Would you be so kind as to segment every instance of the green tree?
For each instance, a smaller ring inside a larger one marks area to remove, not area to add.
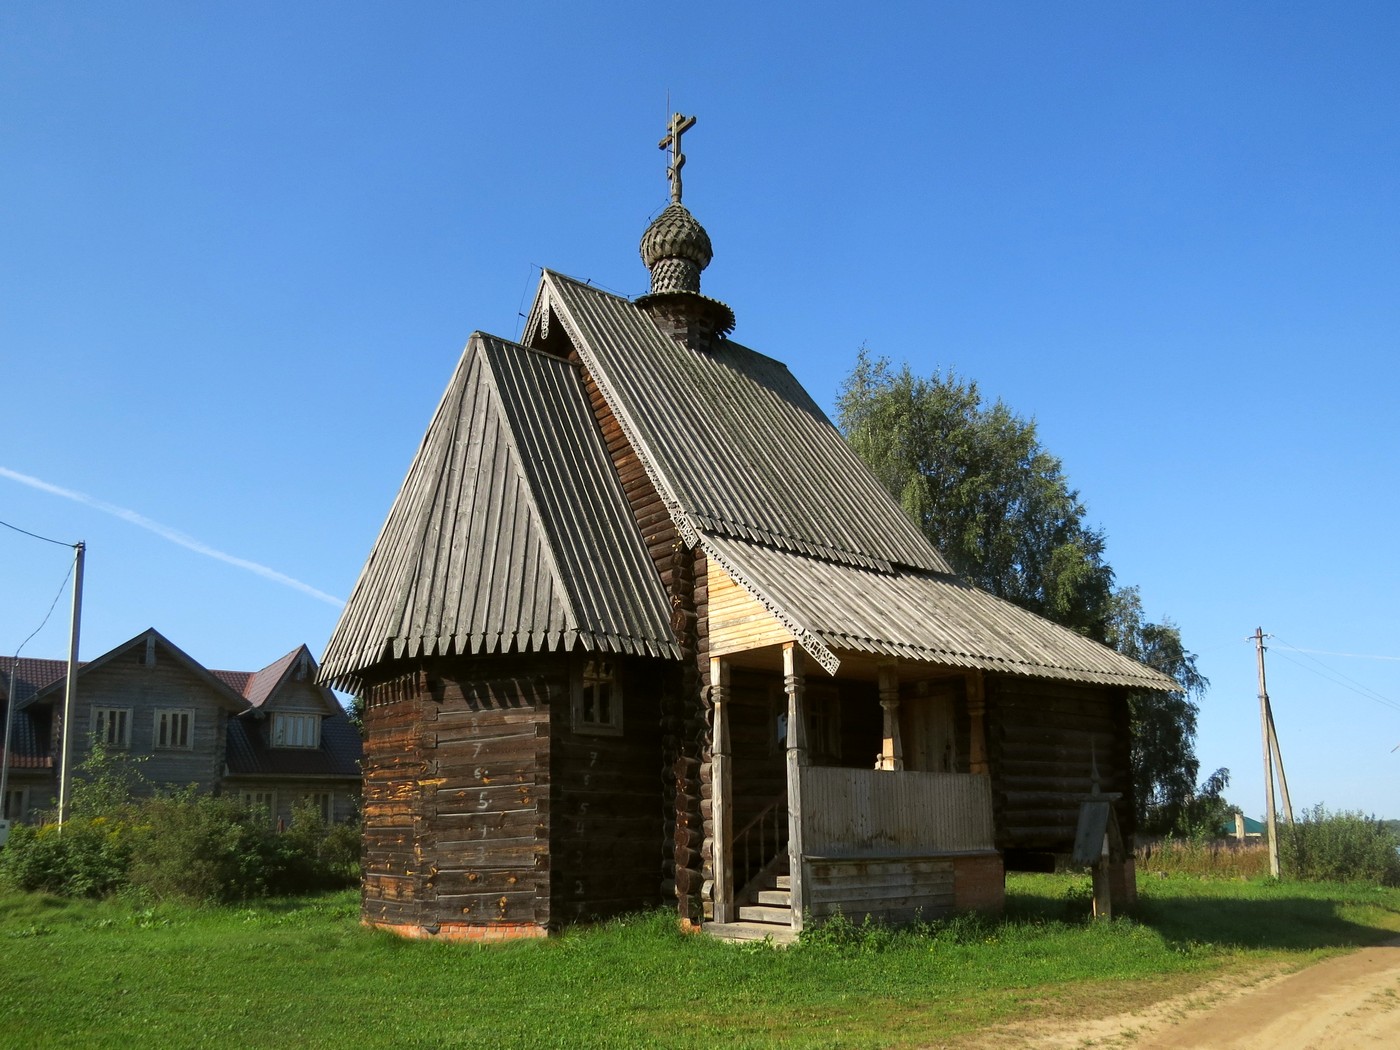
[[[1197,669],[1195,655],[1184,648],[1178,628],[1169,621],[1153,624],[1144,620],[1138,588],[1125,586],[1113,594],[1107,642],[1120,652],[1174,678],[1182,688],[1177,691],[1149,691],[1130,694],[1129,701],[1133,731],[1134,788],[1140,830],[1154,834],[1195,831],[1212,810],[1211,798],[1220,800],[1230,772],[1220,769],[1198,788],[1195,781],[1200,768],[1194,749],[1199,710],[1197,701],[1210,683]]]
[[[1116,588],[1102,531],[1087,524],[1085,507],[1066,477],[1060,460],[1041,446],[1034,422],[1025,420],[1000,401],[986,405],[976,384],[950,372],[926,378],[914,375],[906,364],[896,371],[885,358],[873,359],[863,347],[838,397],[838,424],[850,445],[961,576],[1000,597],[1104,643],[1167,674],[1182,686],[1178,691],[1137,693],[1129,699],[1134,731],[1135,788],[1141,829],[1148,831],[1186,830],[1200,766],[1194,752],[1198,699],[1208,684],[1173,624],[1146,622],[1136,588]]]
[[[848,442],[960,575],[989,592],[1102,641],[1106,638],[1113,585],[1113,572],[1103,558],[1104,534],[1086,524],[1084,506],[1065,478],[1060,461],[1040,445],[1034,422],[1019,418],[1001,401],[985,406],[975,382],[964,381],[952,373],[925,378],[913,375],[907,365],[894,372],[886,359],[871,359],[863,347],[838,399],[839,424]]]

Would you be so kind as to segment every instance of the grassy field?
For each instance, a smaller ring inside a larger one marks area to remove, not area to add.
[[[1135,920],[1087,924],[1087,879],[1032,875],[1009,880],[1008,916],[997,924],[961,919],[915,933],[845,932],[786,950],[725,945],[679,933],[665,914],[643,916],[538,942],[486,947],[407,941],[359,927],[355,893],[214,910],[162,905],[151,909],[20,895],[0,897],[0,1046],[31,1047],[449,1047],[903,1047],[948,1042],[977,1027],[1035,1016],[1104,1014],[1175,992],[1227,971],[1278,963],[1299,964],[1325,953],[1394,936],[1400,929],[1400,890],[1159,876],[1142,879],[1143,900]]]

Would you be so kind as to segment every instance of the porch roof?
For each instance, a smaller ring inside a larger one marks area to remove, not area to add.
[[[753,543],[706,534],[701,541],[718,563],[791,631],[796,639],[834,674],[838,650],[896,657],[954,667],[1148,690],[1177,690],[1180,686],[1170,678],[1115,651],[949,575],[896,568],[887,572],[811,558]]]

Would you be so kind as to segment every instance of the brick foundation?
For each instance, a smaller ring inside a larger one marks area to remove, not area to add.
[[[458,941],[482,943],[544,938],[548,936],[548,930],[543,926],[532,923],[506,924],[490,924],[442,923],[435,927],[426,927],[419,925],[380,923],[365,921],[364,925],[387,931],[403,937],[413,939]]]

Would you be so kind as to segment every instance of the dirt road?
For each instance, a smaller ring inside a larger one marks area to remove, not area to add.
[[[1252,981],[1221,981],[1189,996],[1164,1001],[1142,1011],[1071,1025],[1019,1025],[1002,1032],[996,1044],[1003,1048],[1131,1048],[1139,1050],[1337,1050],[1400,1047],[1400,939],[1381,946],[1363,949],[1284,975]]]

